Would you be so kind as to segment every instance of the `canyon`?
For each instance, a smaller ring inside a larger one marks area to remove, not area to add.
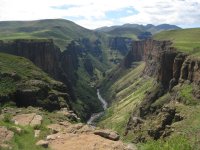
[[[0,98],[1,106],[0,123],[2,132],[7,132],[20,141],[27,135],[31,136],[41,133],[38,137],[33,138],[29,141],[35,146],[36,143],[42,149],[48,146],[53,149],[64,150],[66,146],[72,149],[82,148],[85,139],[89,144],[88,147],[84,144],[84,149],[135,149],[144,149],[149,146],[163,145],[171,143],[165,147],[176,146],[182,149],[181,143],[186,143],[187,150],[194,149],[199,146],[198,140],[192,138],[194,133],[198,138],[199,126],[200,72],[200,60],[196,52],[192,53],[184,52],[175,46],[173,40],[160,40],[153,37],[148,37],[142,40],[134,39],[129,36],[118,36],[116,30],[110,31],[89,31],[83,30],[90,36],[84,36],[66,41],[60,39],[28,38],[5,40],[0,40]],[[31,120],[28,121],[24,128],[17,123],[24,122],[31,117],[33,121],[35,117],[40,119],[40,124],[35,127],[31,126]],[[137,29],[138,34],[133,36],[136,37],[146,33]],[[126,28],[124,34],[134,27]],[[104,28],[100,30],[112,30],[112,28]],[[55,29],[62,29],[60,26]],[[3,140],[1,144],[6,144]],[[11,141],[11,146],[15,146]],[[91,142],[89,142],[92,139],[96,139]],[[18,133],[20,129],[22,132]]]

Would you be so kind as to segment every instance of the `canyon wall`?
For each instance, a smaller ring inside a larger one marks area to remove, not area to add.
[[[200,80],[199,76],[200,70],[200,65],[199,67],[200,60],[191,57],[186,54],[179,52],[174,48],[172,47],[172,43],[169,41],[157,41],[150,39],[149,40],[143,41],[137,41],[133,42],[132,50],[128,53],[123,62],[123,66],[128,67],[126,68],[131,67],[131,64],[137,61],[144,61],[146,62],[146,66],[144,70],[144,73],[150,76],[153,76],[157,78],[157,81],[161,83],[166,89],[169,88],[170,84],[174,84],[180,82],[178,81],[188,80],[195,83],[199,84]]]
[[[167,125],[168,127],[172,124],[173,120],[177,114],[176,109],[171,107],[167,108],[163,105],[176,98],[177,91],[172,91],[174,86],[180,84],[180,86],[183,84],[193,84],[199,87],[200,83],[200,61],[199,59],[180,52],[172,47],[172,43],[169,41],[157,41],[149,39],[150,40],[133,42],[132,50],[128,54],[121,65],[127,68],[131,67],[134,62],[139,61],[143,61],[146,63],[145,68],[143,71],[143,75],[151,76],[151,77],[155,78],[157,82],[152,90],[147,92],[146,96],[143,100],[139,105],[135,107],[129,120],[126,128],[125,135],[127,135],[130,131],[137,135],[136,142],[141,142],[145,141],[145,137],[140,137],[139,134],[145,130],[145,122],[151,123],[155,121],[159,122],[159,115],[163,116],[164,120],[159,123],[157,128],[156,126],[152,129],[148,129],[147,135],[154,139],[158,139],[162,136],[168,136],[164,134],[167,133]],[[164,104],[159,105],[155,106],[155,103],[159,98],[168,93],[171,92],[170,98],[166,98]],[[184,118],[179,116],[178,122],[179,121]],[[155,118],[152,120],[149,118]]]

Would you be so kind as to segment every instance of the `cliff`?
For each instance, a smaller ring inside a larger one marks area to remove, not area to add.
[[[100,126],[113,129],[119,132],[124,139],[135,143],[148,141],[147,146],[149,142],[153,145],[158,144],[151,139],[157,140],[160,139],[158,142],[165,140],[165,141],[169,141],[175,137],[178,141],[176,144],[180,143],[181,135],[185,135],[189,137],[191,134],[197,136],[197,125],[199,121],[198,115],[200,114],[199,110],[200,104],[199,72],[200,72],[199,64],[200,60],[198,59],[183,53],[172,47],[172,42],[168,41],[157,41],[149,39],[145,41],[136,41],[132,43],[132,47],[122,63],[108,74],[104,82],[103,82],[101,91],[104,95],[105,99],[109,100],[111,106],[107,111],[104,117],[100,122]],[[191,146],[193,141],[183,138],[188,141],[189,141]],[[192,127],[193,131],[190,130]]]
[[[178,81],[187,80],[199,84],[200,79],[199,78],[199,60],[191,57],[186,54],[180,52],[171,46],[173,44],[169,41],[161,41],[151,40],[147,40],[145,41],[139,41],[133,42],[133,45],[131,50],[127,55],[124,60],[123,65],[127,68],[131,67],[131,64],[134,62],[141,61],[145,61],[146,65],[144,71],[145,74],[156,77],[158,82],[161,82],[162,84],[165,88],[169,88],[170,80],[171,84],[175,84],[171,82],[175,82],[178,83]]]
[[[50,77],[40,69],[34,65],[31,61],[22,57],[6,54],[0,53],[0,91],[0,105],[8,104],[14,104],[21,107],[25,107],[32,106],[41,107],[50,111],[56,110],[60,109],[64,107],[71,111],[72,108],[72,100],[67,90],[67,87],[63,83],[56,81]]]
[[[89,83],[91,78],[93,77],[95,64],[93,63],[101,60],[101,49],[100,44],[98,40],[92,42],[88,39],[84,39],[75,41],[73,41],[67,46],[65,51],[61,52],[59,48],[55,46],[53,40],[43,39],[28,39],[24,40],[20,38],[19,40],[5,41],[0,41],[0,52],[2,52],[18,56],[24,57],[30,60],[37,66],[47,73],[53,78],[64,83],[66,87],[66,91],[70,96],[71,100],[73,101],[73,105],[76,109],[81,118],[85,120],[89,117],[92,112],[100,111],[101,106],[96,98],[96,93],[95,88],[90,87]],[[82,104],[79,104],[81,100]],[[94,59],[89,59],[92,57]]]
[[[129,119],[125,133],[126,135],[134,132],[135,136],[134,142],[143,142],[147,140],[148,136],[156,140],[162,137],[163,138],[170,135],[173,132],[171,126],[174,123],[182,120],[183,118],[178,110],[180,106],[174,105],[174,101],[180,102],[184,104],[187,109],[187,105],[197,104],[199,98],[197,93],[199,93],[200,77],[200,60],[184,53],[180,52],[171,46],[172,43],[169,41],[163,41],[147,40],[145,41],[138,41],[133,43],[132,50],[128,54],[122,64],[125,68],[130,68],[134,62],[141,61],[145,61],[145,67],[142,73],[141,77],[148,76],[154,78],[156,82],[151,90],[146,91],[146,95],[139,105],[135,107],[130,118]],[[144,130],[148,130],[147,135],[141,134]],[[157,126],[147,126],[148,124],[153,124]],[[179,116],[179,119],[176,119],[176,116]]]

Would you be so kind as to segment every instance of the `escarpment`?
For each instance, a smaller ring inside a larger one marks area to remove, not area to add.
[[[36,65],[52,76],[56,77],[59,76],[59,70],[58,72],[59,66],[59,58],[61,53],[58,47],[55,46],[52,40],[28,40],[18,39],[20,40],[8,41],[9,42],[0,41],[0,52],[3,52],[15,55],[20,56],[27,58],[33,62]]]
[[[145,41],[137,41],[133,42],[133,45],[131,50],[127,55],[124,60],[122,65],[126,67],[131,67],[132,62],[141,61],[145,61],[146,65],[144,70],[144,74],[148,74],[147,75],[156,77],[158,82],[162,82],[160,83],[167,89],[169,88],[169,84],[172,79],[177,82],[179,81],[188,80],[195,83],[199,84],[199,60],[191,57],[186,54],[180,52],[171,46],[173,44],[169,41],[163,41],[147,40]]]
[[[79,110],[85,113],[79,113],[83,119],[87,119],[91,113],[99,110],[95,107],[99,107],[101,106],[96,98],[96,92],[94,88],[90,87],[89,83],[88,83],[94,74],[94,64],[93,60],[100,62],[102,60],[100,40],[90,41],[89,39],[85,39],[75,40],[68,44],[65,51],[61,52],[59,48],[55,46],[53,40],[43,39],[17,39],[19,40],[5,41],[0,41],[0,52],[2,52],[27,58],[33,62],[37,66],[47,73],[53,78],[64,83],[66,87],[66,91],[69,95],[75,106],[80,104],[76,104],[77,100],[84,101],[81,105],[85,106],[77,106]],[[29,95],[28,94],[24,95],[19,93],[21,98]],[[82,76],[87,77],[86,80],[84,77],[82,80]],[[88,92],[87,94],[84,92]],[[90,94],[94,94],[91,96]]]
[[[156,82],[153,89],[146,92],[146,96],[140,104],[135,107],[129,120],[126,128],[125,135],[132,133],[134,133],[135,137],[134,142],[143,142],[147,140],[147,135],[153,139],[157,139],[168,136],[173,132],[171,126],[174,122],[179,121],[184,118],[180,116],[178,120],[174,119],[179,113],[176,109],[176,105],[172,104],[175,101],[181,102],[184,97],[179,96],[181,95],[178,89],[183,89],[184,85],[192,87],[194,84],[193,92],[190,97],[192,100],[195,95],[195,89],[198,91],[200,83],[200,60],[191,56],[180,52],[176,49],[172,47],[172,43],[169,41],[163,41],[148,40],[144,41],[139,41],[133,42],[133,46],[132,49],[125,58],[122,64],[123,67],[130,68],[134,62],[139,61],[145,61],[145,67],[142,74],[149,76],[154,78]],[[154,124],[154,127],[147,127],[146,124]],[[146,132],[146,135],[141,133]]]

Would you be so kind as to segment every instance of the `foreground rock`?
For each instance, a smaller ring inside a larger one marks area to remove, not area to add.
[[[43,119],[42,116],[38,115],[35,113],[31,113],[29,114],[21,114],[14,116],[12,120],[13,120],[16,125],[20,125],[25,126],[29,125],[35,127],[33,126],[41,125],[42,119]]]
[[[120,137],[119,134],[118,134],[115,132],[108,130],[98,130],[93,132],[95,133],[93,134],[98,135],[111,140],[118,141]]]
[[[0,127],[0,150],[2,148],[11,149],[11,147],[7,144],[5,143],[8,142],[11,140],[12,140],[12,139],[14,135],[14,133],[6,128],[7,127],[1,126]]]
[[[122,141],[119,141],[119,135],[116,133],[112,131],[108,130],[99,130],[95,127],[89,125],[85,125],[81,123],[77,124],[72,124],[68,121],[64,121],[57,124],[52,124],[47,127],[51,130],[52,134],[46,137],[46,141],[48,141],[48,147],[54,150],[66,150],[66,148],[70,150],[96,150],[94,149],[103,150],[137,150],[129,145],[125,145]]]
[[[37,142],[36,145],[41,146],[45,148],[47,148],[49,143],[48,141],[41,140]]]

